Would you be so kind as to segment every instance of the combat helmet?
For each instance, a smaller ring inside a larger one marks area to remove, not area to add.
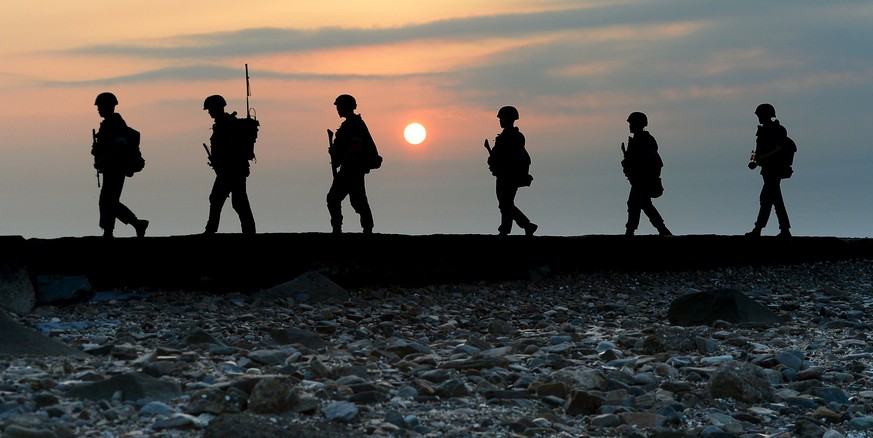
[[[203,109],[207,110],[211,108],[224,108],[227,104],[225,99],[220,95],[211,95],[204,100]]]
[[[639,112],[633,112],[627,117],[627,122],[632,123],[639,123],[644,127],[648,125],[648,120],[646,114]]]
[[[519,120],[519,112],[515,107],[511,106],[505,106],[500,108],[497,114],[498,118],[502,119]]]
[[[102,92],[96,97],[95,101],[95,105],[99,106],[112,105],[118,105],[118,101],[116,97],[113,93],[109,92]]]
[[[357,107],[356,99],[352,96],[348,94],[342,94],[337,97],[334,102],[334,105],[346,108],[356,109]]]
[[[755,114],[759,116],[770,118],[775,118],[776,116],[775,108],[771,104],[767,103],[762,103],[756,107]]]

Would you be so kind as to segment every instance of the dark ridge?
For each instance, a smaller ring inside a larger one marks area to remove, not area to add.
[[[415,286],[450,283],[534,279],[554,274],[614,271],[698,270],[734,266],[784,265],[853,259],[873,259],[873,244],[870,240],[829,237],[794,237],[790,238],[700,235],[662,237],[645,235],[630,237],[607,235],[569,236],[424,235],[420,236],[377,234],[276,233],[250,236],[231,234],[106,239],[99,237],[84,237],[49,239],[25,239],[19,236],[0,237],[0,262],[25,264],[32,275],[86,275],[96,289],[121,289],[180,290],[212,292],[253,292],[291,280],[305,272],[316,270],[347,289],[375,286]]]

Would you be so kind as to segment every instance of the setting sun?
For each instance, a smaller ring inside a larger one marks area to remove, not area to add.
[[[423,125],[416,123],[412,123],[407,125],[405,129],[403,134],[405,139],[408,143],[416,145],[422,143],[426,136],[426,131]]]

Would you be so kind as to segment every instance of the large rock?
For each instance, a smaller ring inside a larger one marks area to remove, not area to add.
[[[23,264],[12,262],[0,262],[0,307],[18,314],[25,314],[30,312],[34,307],[36,303],[36,293],[30,278],[29,272]]]
[[[116,375],[106,380],[81,385],[67,391],[65,396],[83,399],[99,400],[101,399],[110,400],[117,391],[121,391],[122,399],[126,401],[135,401],[143,399],[165,401],[181,395],[181,389],[179,384],[173,381],[158,379],[142,373],[135,372]]]
[[[706,392],[713,398],[728,398],[741,402],[753,404],[772,401],[773,397],[773,389],[769,379],[764,372],[762,368],[756,365],[745,363],[729,362],[718,369],[712,376],[706,386]]]
[[[729,289],[719,289],[708,291],[691,293],[679,297],[671,302],[667,314],[668,321],[674,325],[686,326],[709,325],[718,320],[722,320],[734,323],[764,323],[777,324],[783,322],[777,314],[737,290]]]
[[[261,291],[254,294],[253,297],[262,299],[291,298],[296,302],[307,303],[330,302],[336,302],[347,301],[349,298],[349,293],[344,289],[323,275],[315,271],[311,271],[301,275],[290,281]]]
[[[550,377],[556,382],[564,382],[570,389],[585,390],[605,390],[607,387],[607,379],[601,370],[579,366],[580,367],[567,367],[551,373]]]
[[[60,305],[78,303],[86,301],[91,298],[95,294],[88,278],[83,275],[39,275],[37,278],[37,300],[40,305]]]
[[[61,356],[86,357],[88,354],[54,339],[45,336],[36,331],[22,325],[8,316],[4,311],[0,310],[0,356]]]
[[[268,329],[269,334],[277,343],[281,345],[300,344],[308,348],[317,349],[325,347],[326,344],[319,334],[306,330],[294,327],[278,328]]]

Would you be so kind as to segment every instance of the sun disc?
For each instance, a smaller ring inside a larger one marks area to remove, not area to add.
[[[405,127],[404,134],[403,134],[406,141],[411,144],[416,145],[422,143],[426,137],[426,131],[423,125],[419,123],[411,123]]]

